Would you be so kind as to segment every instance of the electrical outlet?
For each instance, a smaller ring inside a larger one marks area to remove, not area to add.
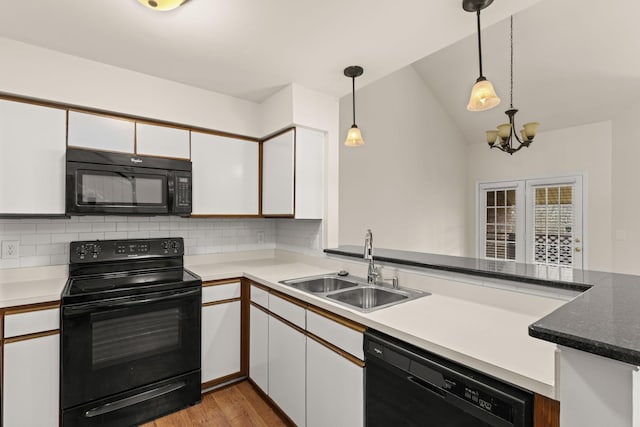
[[[257,231],[257,243],[260,244],[264,244],[265,239],[265,235],[263,231],[259,231],[258,233]]]
[[[18,259],[19,241],[15,240],[8,240],[6,241],[2,241],[2,259]]]

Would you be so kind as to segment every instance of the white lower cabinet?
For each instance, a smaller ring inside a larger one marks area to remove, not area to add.
[[[265,393],[269,394],[268,367],[269,323],[269,316],[268,314],[252,305],[250,308],[250,322],[249,367],[249,375],[256,385],[262,389]]]
[[[308,427],[350,427],[363,426],[364,412],[364,402],[363,398],[364,388],[364,368],[359,366],[311,338],[307,337],[306,366],[306,409],[307,413],[306,422]]]
[[[224,303],[202,307],[202,382],[204,383],[240,372],[241,355],[241,305],[240,301]]]
[[[6,343],[4,345],[3,374],[3,427],[25,427],[36,426],[41,427],[58,426],[59,420],[59,406],[60,338],[58,334]]]
[[[269,316],[268,381],[268,394],[274,401],[293,421],[299,427],[305,427],[306,411],[306,401],[305,397],[306,385],[306,338],[304,334],[272,316]]]

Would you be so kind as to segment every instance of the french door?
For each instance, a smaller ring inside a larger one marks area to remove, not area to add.
[[[542,268],[548,268],[551,275],[562,274],[564,270],[574,268],[583,269],[582,176],[484,183],[479,184],[478,205],[479,230],[478,253],[481,258],[505,260],[535,264]]]

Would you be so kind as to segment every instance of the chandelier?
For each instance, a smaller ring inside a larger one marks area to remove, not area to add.
[[[486,139],[490,148],[497,148],[511,155],[524,147],[528,147],[533,140],[537,132],[539,126],[539,122],[533,122],[525,123],[520,131],[520,138],[515,129],[515,116],[518,111],[513,105],[513,15],[510,18],[510,108],[504,112],[509,117],[509,123],[501,124],[497,126],[497,130],[490,130],[486,131]]]

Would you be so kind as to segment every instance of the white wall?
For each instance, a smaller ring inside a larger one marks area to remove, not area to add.
[[[467,243],[469,254],[476,257],[476,190],[478,182],[575,175],[583,175],[584,199],[584,222],[587,226],[584,232],[585,269],[610,271],[612,266],[611,226],[612,222],[612,123],[607,121],[547,132],[541,132],[530,146],[511,156],[495,149],[491,150],[484,144],[473,144],[468,146],[468,174],[467,197],[470,202],[468,214],[469,239]]]
[[[612,191],[613,207],[613,268],[615,272],[634,274],[640,274],[640,264],[638,260],[640,256],[640,250],[637,245],[640,240],[640,192],[637,187],[640,182],[640,128],[637,123],[640,116],[640,102],[613,120],[613,136],[614,140],[613,149]]]
[[[115,112],[225,131],[260,138],[259,105],[254,103],[171,81],[38,47],[0,37],[0,50],[3,58],[0,70],[0,92],[71,104]]]
[[[465,225],[466,201],[466,148],[463,137],[412,67],[409,66],[356,91],[356,122],[362,131],[365,145],[357,148],[346,147],[340,142],[340,161],[339,238],[340,244],[363,244],[366,228],[372,228],[374,235],[374,246],[455,255],[464,255],[467,232]],[[352,122],[351,95],[340,99],[340,138],[341,142]]]

